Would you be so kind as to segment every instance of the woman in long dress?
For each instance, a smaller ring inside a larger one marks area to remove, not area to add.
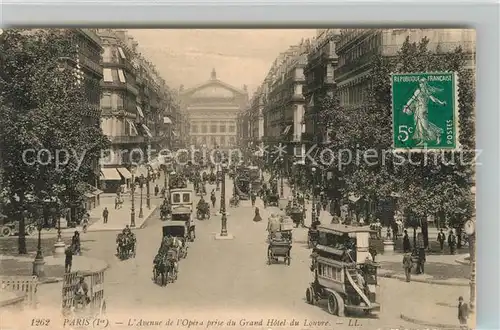
[[[415,126],[414,130],[413,139],[419,141],[416,146],[419,146],[427,142],[436,142],[436,144],[440,144],[441,136],[444,132],[443,129],[430,122],[428,118],[428,105],[429,101],[445,106],[446,102],[440,100],[432,94],[434,94],[443,90],[429,85],[427,79],[423,78],[419,82],[419,88],[417,88],[413,95],[404,107],[403,112],[409,115],[413,112]]]

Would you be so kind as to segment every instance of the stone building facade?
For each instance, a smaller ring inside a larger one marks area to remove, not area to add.
[[[248,94],[245,86],[241,89],[232,86],[218,79],[215,69],[213,69],[209,80],[199,85],[189,89],[180,91],[180,98],[183,110],[186,112],[189,119],[190,137],[190,145],[201,146],[205,145],[209,148],[222,147],[236,147],[238,135],[237,129],[238,125],[238,115],[245,107],[248,101]]]
[[[310,49],[307,58],[308,58],[307,65],[305,69],[306,84],[304,90],[304,95],[306,102],[305,126],[304,143],[310,145],[323,142],[328,142],[328,132],[326,123],[320,120],[321,106],[321,100],[328,95],[332,95],[335,91],[335,81],[334,70],[337,68],[338,58],[335,51],[335,42],[340,36],[340,30],[336,29],[324,29],[318,30],[316,38],[312,40]]]
[[[370,86],[371,59],[376,53],[386,57],[395,57],[408,36],[411,42],[418,42],[426,36],[429,40],[428,49],[437,55],[452,52],[460,45],[470,56],[469,66],[474,70],[476,37],[474,30],[460,29],[342,29],[335,46],[338,57],[338,65],[335,71],[335,78],[341,103],[345,107],[361,105],[365,100],[367,91]]]
[[[302,41],[297,45],[291,46],[287,51],[280,54],[273,64],[261,88],[262,95],[257,97],[260,111],[260,105],[262,105],[263,121],[258,122],[263,124],[263,136],[264,144],[270,146],[269,150],[277,150],[276,146],[284,147],[285,151],[278,154],[270,152],[265,155],[267,164],[280,166],[287,173],[297,157],[301,158],[303,153],[302,136],[305,130],[304,120],[305,106],[305,100],[303,94],[303,89],[305,85],[305,79],[304,70],[307,64],[307,53],[310,46],[309,41]]]
[[[112,143],[110,153],[103,161],[103,165],[101,169],[101,186],[107,191],[116,191],[119,187],[126,188],[130,185],[133,171],[136,177],[150,174],[159,170],[159,163],[156,159],[158,151],[170,146],[172,134],[177,134],[172,130],[175,106],[175,94],[171,92],[153,64],[144,58],[138,51],[138,43],[125,30],[99,29],[98,34],[102,41],[103,51],[103,57],[102,61],[103,69],[102,91],[100,103],[102,112],[101,127]]]

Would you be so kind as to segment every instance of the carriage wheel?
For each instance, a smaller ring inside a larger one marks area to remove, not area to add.
[[[2,227],[0,231],[0,235],[3,237],[9,237],[12,233],[12,231],[10,227],[5,226],[3,227]]]
[[[315,293],[313,288],[311,287],[310,287],[306,289],[306,300],[309,304],[314,305],[315,303]]]
[[[312,242],[310,238],[308,238],[307,245],[308,245],[308,249],[311,249],[312,247]]]
[[[31,236],[33,235],[35,231],[35,227],[30,225],[26,227],[26,235]]]
[[[161,275],[161,286],[167,286],[168,282],[168,273],[162,272]]]
[[[329,313],[333,315],[337,315],[338,311],[338,303],[336,298],[334,294],[329,294],[328,299],[328,309]]]
[[[268,265],[271,265],[272,263],[273,257],[272,252],[270,248],[268,248]]]
[[[290,266],[291,260],[290,254],[289,251],[286,258],[286,262],[288,266]]]

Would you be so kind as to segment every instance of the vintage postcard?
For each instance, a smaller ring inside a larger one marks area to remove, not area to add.
[[[475,173],[479,155],[475,147],[476,33],[466,29],[211,29],[6,29],[0,31],[0,131],[2,156],[0,166],[0,329],[224,329],[301,330],[376,329],[473,329],[475,325]]]

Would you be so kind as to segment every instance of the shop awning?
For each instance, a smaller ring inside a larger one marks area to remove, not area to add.
[[[282,134],[285,135],[289,133],[291,129],[292,125],[287,125]]]
[[[153,137],[151,132],[149,128],[144,124],[142,124],[142,126],[148,137]]]
[[[115,168],[102,168],[101,171],[101,180],[112,181],[120,181],[122,180],[120,175]]]
[[[168,117],[163,117],[163,120],[164,124],[172,124],[172,120]]]
[[[131,179],[132,177],[131,173],[125,168],[123,167],[119,167],[118,169],[117,167],[117,171],[126,179]]]
[[[103,193],[103,191],[99,189],[96,188],[92,193],[96,196],[97,196]]]
[[[136,106],[137,112],[139,116],[144,118],[143,112],[140,106],[136,105],[138,106]]]

